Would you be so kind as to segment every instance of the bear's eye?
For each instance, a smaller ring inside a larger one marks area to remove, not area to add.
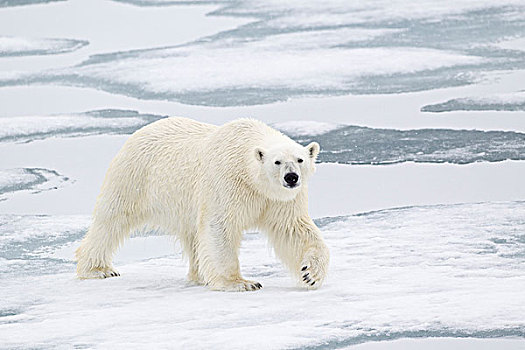
[[[275,161],[275,165],[279,165],[282,163],[279,161]]]
[[[302,163],[303,161],[303,159],[299,158],[298,161],[298,163]]]

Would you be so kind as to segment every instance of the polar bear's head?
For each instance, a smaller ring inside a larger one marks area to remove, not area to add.
[[[258,187],[262,189],[269,198],[279,200],[290,200],[294,199],[311,174],[315,171],[315,161],[320,150],[319,143],[313,142],[304,147],[294,142],[284,145],[276,145],[266,149],[257,146],[254,155],[259,164],[260,170],[258,178]]]

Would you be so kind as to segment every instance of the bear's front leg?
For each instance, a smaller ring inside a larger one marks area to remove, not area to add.
[[[320,231],[311,219],[307,216],[303,216],[298,219],[287,221],[269,220],[266,222],[265,229],[277,255],[290,269],[293,274],[298,277],[301,284],[309,289],[316,289],[320,287],[327,275],[329,263],[329,251],[323,239]]]
[[[199,274],[201,278],[208,287],[213,290],[224,291],[254,291],[263,288],[261,284],[257,282],[244,279],[241,275],[239,262],[238,258],[242,236],[242,231],[229,226],[218,218],[214,218],[208,226],[200,233],[197,253],[199,261]]]

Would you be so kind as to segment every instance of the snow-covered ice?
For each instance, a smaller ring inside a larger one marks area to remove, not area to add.
[[[146,125],[151,122],[166,117],[149,114],[142,114],[136,111],[107,109],[67,115],[23,117],[5,118],[0,118],[0,142],[12,141],[21,142],[26,142],[53,137],[65,137],[82,136],[100,134],[129,134]]]
[[[186,266],[176,248],[167,237],[157,234],[131,238],[117,255],[116,264],[123,277],[107,280],[76,281],[71,256],[89,221],[87,216],[0,216],[1,274],[9,283],[0,285],[0,335],[6,347],[51,347],[70,346],[92,348],[178,347],[183,348],[246,348],[246,338],[254,349],[300,348],[336,348],[364,342],[409,337],[500,337],[505,336],[524,337],[525,318],[525,278],[523,271],[525,260],[525,202],[501,202],[397,208],[348,216],[317,219],[330,248],[332,260],[328,282],[321,290],[311,293],[298,289],[280,263],[269,253],[263,235],[247,232],[241,251],[241,264],[245,275],[262,283],[265,287],[257,293],[220,293],[207,291],[204,287],[190,285],[185,280]]]
[[[77,66],[34,74],[0,78],[0,86],[10,86],[25,83],[58,83],[75,86],[93,87],[112,92],[150,99],[163,99],[193,104],[220,106],[267,103],[281,100],[288,97],[320,94],[325,95],[352,91],[352,87],[375,77],[409,74],[446,67],[480,64],[483,58],[432,49],[395,47],[387,48],[332,48],[302,49],[283,51],[281,46],[257,42],[242,42],[238,48],[228,41],[220,47],[216,43],[181,47],[97,56]]]
[[[319,135],[324,134],[337,129],[344,127],[343,125],[336,124],[332,123],[313,121],[287,121],[273,124],[273,127],[277,129],[291,137],[311,136],[310,137]]]

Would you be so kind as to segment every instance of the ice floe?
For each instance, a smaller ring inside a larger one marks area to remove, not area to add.
[[[490,338],[510,336],[525,337],[525,279],[524,202],[502,202],[397,208],[349,216],[317,219],[331,250],[330,279],[319,291],[307,292],[297,288],[286,270],[267,250],[264,236],[247,233],[241,249],[241,265],[245,275],[262,283],[265,288],[255,293],[228,293],[210,292],[205,287],[188,284],[185,280],[186,266],[177,251],[167,254],[168,238],[161,235],[130,238],[116,257],[116,265],[123,277],[107,280],[75,281],[72,254],[89,223],[89,216],[0,216],[0,272],[5,283],[0,284],[0,332],[5,347],[55,347],[64,345],[93,348],[179,347],[184,348],[246,348],[246,338],[254,349],[308,348],[315,349],[342,347],[365,342],[410,337],[469,337]]]

